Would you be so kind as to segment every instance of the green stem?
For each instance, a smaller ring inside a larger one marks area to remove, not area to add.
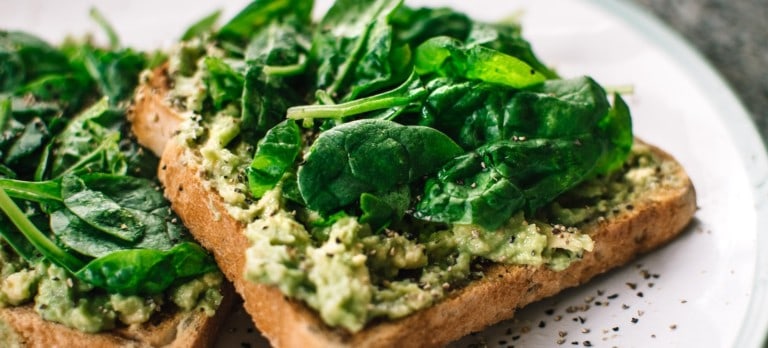
[[[359,99],[344,103],[332,105],[308,105],[292,107],[287,110],[287,118],[292,119],[323,118],[342,118],[367,112],[399,106],[406,105],[421,99],[426,95],[427,91],[421,86],[414,88],[412,87],[418,76],[413,73],[410,78],[397,88],[377,95]]]
[[[299,62],[297,64],[281,66],[272,66],[268,65],[264,66],[263,70],[264,74],[271,76],[293,76],[298,75],[304,72],[307,65],[307,61],[306,56],[302,54],[299,58]]]
[[[65,251],[44,235],[29,219],[21,210],[18,206],[3,189],[0,189],[0,208],[35,248],[50,261],[59,265],[74,273],[85,265],[83,261]]]
[[[10,98],[4,98],[0,100],[0,133],[5,129],[7,122],[11,119],[12,109],[12,103]]]
[[[33,182],[0,178],[0,190],[2,190],[11,197],[42,203],[62,202],[63,200],[60,194],[61,189],[59,183],[54,181],[49,181]]]
[[[114,50],[120,47],[119,37],[114,29],[111,25],[106,19],[101,12],[99,12],[95,7],[90,9],[90,16],[104,31],[108,37],[110,50]]]

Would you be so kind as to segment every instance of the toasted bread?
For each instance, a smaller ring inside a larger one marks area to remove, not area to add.
[[[690,221],[696,209],[696,197],[693,185],[682,167],[669,155],[658,148],[638,142],[662,162],[661,184],[627,204],[632,208],[622,210],[606,219],[599,219],[580,228],[594,240],[594,249],[564,271],[556,272],[544,266],[529,266],[494,264],[484,269],[485,276],[452,293],[433,306],[398,320],[373,322],[355,334],[326,326],[315,313],[301,302],[290,299],[274,287],[252,283],[244,279],[245,250],[250,244],[243,232],[243,224],[230,217],[220,196],[203,183],[194,153],[180,143],[168,138],[179,127],[180,113],[167,103],[168,80],[163,70],[159,68],[138,90],[130,116],[134,133],[140,142],[162,156],[159,177],[173,208],[200,243],[213,253],[219,265],[244,300],[244,306],[256,325],[275,347],[317,347],[340,346],[369,347],[411,346],[416,347],[440,346],[514,315],[515,310],[535,301],[551,296],[567,288],[579,285],[602,273],[625,264],[643,253],[648,252],[671,240],[681,232]]]
[[[232,305],[234,293],[227,283],[222,289],[223,299],[214,316],[209,316],[200,311],[181,311],[157,313],[145,324],[121,327],[113,330],[97,333],[87,333],[42,319],[31,305],[0,308],[0,340],[2,347],[38,347],[42,348],[65,347],[88,347],[92,348],[111,347],[172,347],[176,348],[189,347],[210,347],[216,339],[216,333]]]

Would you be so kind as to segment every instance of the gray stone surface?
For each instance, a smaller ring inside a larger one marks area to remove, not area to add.
[[[768,0],[631,0],[642,8],[654,14],[675,30],[700,51],[728,82],[751,114],[764,139],[768,139]]]

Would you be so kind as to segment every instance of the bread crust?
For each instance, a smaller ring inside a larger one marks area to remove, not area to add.
[[[165,186],[165,193],[173,208],[200,243],[213,253],[221,269],[234,284],[237,292],[243,297],[245,308],[263,334],[275,347],[391,347],[437,347],[500,321],[511,318],[516,310],[530,303],[556,294],[564,289],[582,284],[602,273],[625,264],[641,254],[655,249],[677,236],[690,221],[696,210],[696,195],[693,185],[684,170],[670,155],[651,145],[652,152],[666,163],[671,178],[654,190],[638,198],[626,209],[606,220],[596,221],[582,228],[594,241],[594,250],[585,254],[582,260],[575,262],[565,271],[555,272],[543,266],[529,266],[494,264],[485,269],[483,278],[455,291],[433,306],[398,320],[371,323],[363,330],[354,334],[324,325],[315,313],[300,302],[287,298],[276,288],[247,281],[244,277],[245,251],[250,244],[243,232],[244,226],[230,217],[220,196],[205,186],[191,151],[176,141],[169,141],[156,149],[163,150],[158,177]],[[132,118],[135,125],[179,119],[178,113],[166,104],[165,97],[168,85],[162,69],[158,69],[149,83],[142,85],[137,95]],[[141,143],[162,143],[157,138],[163,135],[152,131],[161,127],[134,126],[133,130]]]
[[[200,348],[212,346],[216,338],[216,333],[229,312],[232,305],[234,294],[231,286],[227,282],[221,289],[223,298],[214,316],[210,317],[200,311],[178,311],[171,313],[158,313],[148,322],[141,325],[121,327],[113,330],[97,333],[87,333],[53,322],[44,320],[30,305],[0,308],[0,319],[5,325],[7,337],[0,336],[0,342],[12,347],[48,348],[63,347],[84,347],[95,348],[120,347],[143,348],[158,347],[181,348]]]

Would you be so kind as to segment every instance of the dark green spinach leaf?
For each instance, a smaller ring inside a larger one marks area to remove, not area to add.
[[[369,92],[382,85],[399,83],[397,77],[405,80],[410,62],[407,47],[392,47],[393,33],[388,21],[389,16],[401,5],[402,0],[337,0],[321,20],[313,40],[311,60],[317,67],[317,88],[324,89],[327,94],[340,100],[350,100],[360,93]]]
[[[302,143],[301,136],[299,128],[293,120],[286,120],[269,130],[264,137],[259,142],[251,164],[247,171],[249,188],[252,194],[255,198],[260,198],[269,190],[275,187],[283,176],[293,165],[300,152]]]
[[[455,159],[441,170],[436,178],[427,183],[424,198],[418,203],[416,216],[432,221],[480,225],[490,230],[497,228],[522,209],[531,214],[590,175],[603,152],[602,143],[586,134],[579,138],[543,139],[530,139],[523,141],[500,141],[479,148],[474,152]]]
[[[299,23],[304,24],[310,23],[310,18],[314,3],[312,0],[254,0],[242,10],[219,30],[216,37],[221,40],[237,43],[241,43],[247,41],[253,33],[257,32],[265,26],[274,20],[286,17],[291,17],[296,19]]]
[[[161,292],[178,280],[215,271],[216,267],[209,255],[197,244],[185,242],[177,245],[169,250],[165,251],[146,249],[139,249],[118,251],[92,261],[75,273],[76,276],[86,282],[95,286],[110,289],[118,293],[130,295],[139,294],[156,294]]]
[[[93,227],[110,235],[129,242],[134,242],[143,237],[145,226],[132,212],[124,208],[101,192],[89,189],[82,179],[71,175],[67,175],[62,178],[61,185],[61,193],[63,202],[67,209]]]
[[[423,176],[431,174],[448,161],[463,152],[460,147],[443,134],[431,128],[416,126],[404,126],[390,121],[378,120],[360,120],[343,124],[322,133],[314,143],[298,171],[298,184],[303,198],[309,208],[326,215],[334,212],[354,202],[364,193],[381,194],[422,179]]]

